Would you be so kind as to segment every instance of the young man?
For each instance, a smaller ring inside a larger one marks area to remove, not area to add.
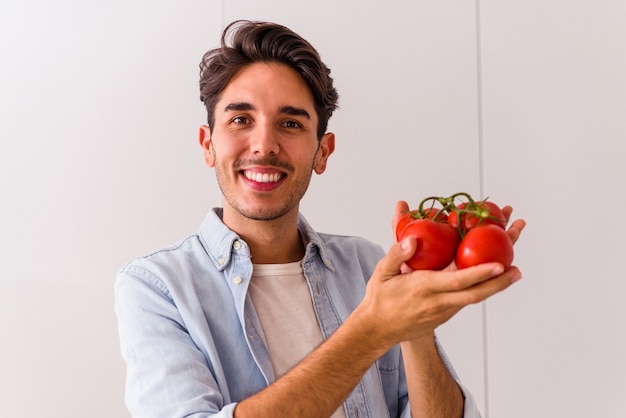
[[[198,233],[173,246],[131,262],[120,271],[116,284],[116,305],[123,356],[128,366],[126,402],[134,417],[371,417],[479,417],[471,395],[459,385],[436,340],[434,330],[468,304],[479,302],[506,288],[520,277],[519,269],[492,263],[461,270],[407,272],[404,263],[417,249],[414,239],[395,244],[386,255],[379,247],[362,239],[316,233],[299,213],[299,203],[308,186],[312,173],[322,174],[335,145],[334,135],[325,131],[338,97],[328,70],[310,44],[285,27],[270,23],[239,21],[225,28],[221,47],[206,53],[201,64],[201,97],[208,111],[208,125],[200,128],[199,139],[207,165],[215,170],[224,205],[209,212]],[[515,242],[525,223],[518,219],[507,231]],[[398,202],[396,216],[407,207],[405,202]]]

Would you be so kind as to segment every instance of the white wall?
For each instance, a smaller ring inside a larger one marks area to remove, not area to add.
[[[531,0],[523,2],[491,1],[483,3],[481,17],[486,189],[491,195],[514,201],[519,213],[529,220],[529,228],[518,248],[518,259],[526,277],[515,289],[489,302],[488,316],[490,409],[493,417],[623,417],[626,404],[626,318],[624,261],[626,228],[621,211],[625,208],[626,109],[626,2],[615,0],[584,2]]]
[[[128,417],[123,402],[124,368],[119,352],[116,321],[113,311],[113,280],[118,269],[131,257],[171,242],[196,229],[208,205],[220,203],[217,193],[211,186],[211,172],[205,170],[196,140],[198,126],[205,119],[197,88],[199,58],[220,34],[220,15],[218,7],[205,1],[44,0],[36,1],[3,0],[0,5],[0,206],[0,328],[0,417]]]
[[[321,0],[305,4],[283,0],[256,2],[250,0],[109,2],[58,0],[54,2],[6,0],[0,4],[0,267],[0,334],[0,416],[101,417],[128,416],[122,403],[124,368],[119,353],[115,319],[111,305],[114,273],[130,258],[172,242],[195,231],[206,210],[221,201],[211,172],[204,167],[195,137],[205,116],[197,92],[197,66],[203,51],[216,45],[222,25],[236,18],[271,19],[290,26],[312,42],[332,69],[342,99],[330,126],[339,141],[328,171],[315,179],[301,209],[319,230],[365,236],[387,247],[391,242],[389,222],[396,199],[416,204],[423,196],[464,191],[512,204],[529,225],[515,250],[525,279],[487,303],[468,308],[439,331],[457,370],[488,417],[616,417],[624,410],[626,337],[624,327],[626,286],[621,267],[626,229],[622,217],[626,146],[626,4],[620,0],[572,1],[386,1],[367,6],[362,2]]]

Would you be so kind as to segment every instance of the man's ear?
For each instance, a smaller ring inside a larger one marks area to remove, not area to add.
[[[334,133],[327,133],[322,136],[316,155],[314,166],[314,171],[318,174],[322,174],[326,169],[327,165],[327,161],[330,156],[334,151],[335,147],[335,137]]]
[[[199,129],[199,144],[203,149],[205,162],[209,167],[213,168],[215,165],[215,160],[211,138],[210,128],[206,125],[202,125]]]

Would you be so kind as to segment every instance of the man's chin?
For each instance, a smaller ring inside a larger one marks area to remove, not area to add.
[[[241,215],[248,219],[256,221],[273,221],[281,218],[288,214],[292,210],[289,208],[256,208],[254,209],[242,209],[238,211]]]

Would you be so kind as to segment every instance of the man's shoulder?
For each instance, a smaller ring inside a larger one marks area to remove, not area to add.
[[[175,267],[185,263],[198,264],[204,264],[204,259],[202,263],[197,263],[197,260],[206,258],[207,256],[213,260],[219,258],[216,256],[212,256],[212,251],[219,251],[225,245],[224,241],[234,240],[232,231],[228,230],[221,222],[219,214],[218,208],[213,208],[206,216],[200,225],[198,231],[183,238],[170,245],[163,246],[152,251],[147,252],[130,260],[123,268],[146,266],[167,268],[168,267]]]
[[[171,245],[165,246],[133,258],[122,267],[122,270],[129,270],[149,268],[152,269],[168,268],[168,266],[175,266],[185,262],[191,258],[195,258],[204,253],[204,249],[197,234],[193,234],[186,237]]]

